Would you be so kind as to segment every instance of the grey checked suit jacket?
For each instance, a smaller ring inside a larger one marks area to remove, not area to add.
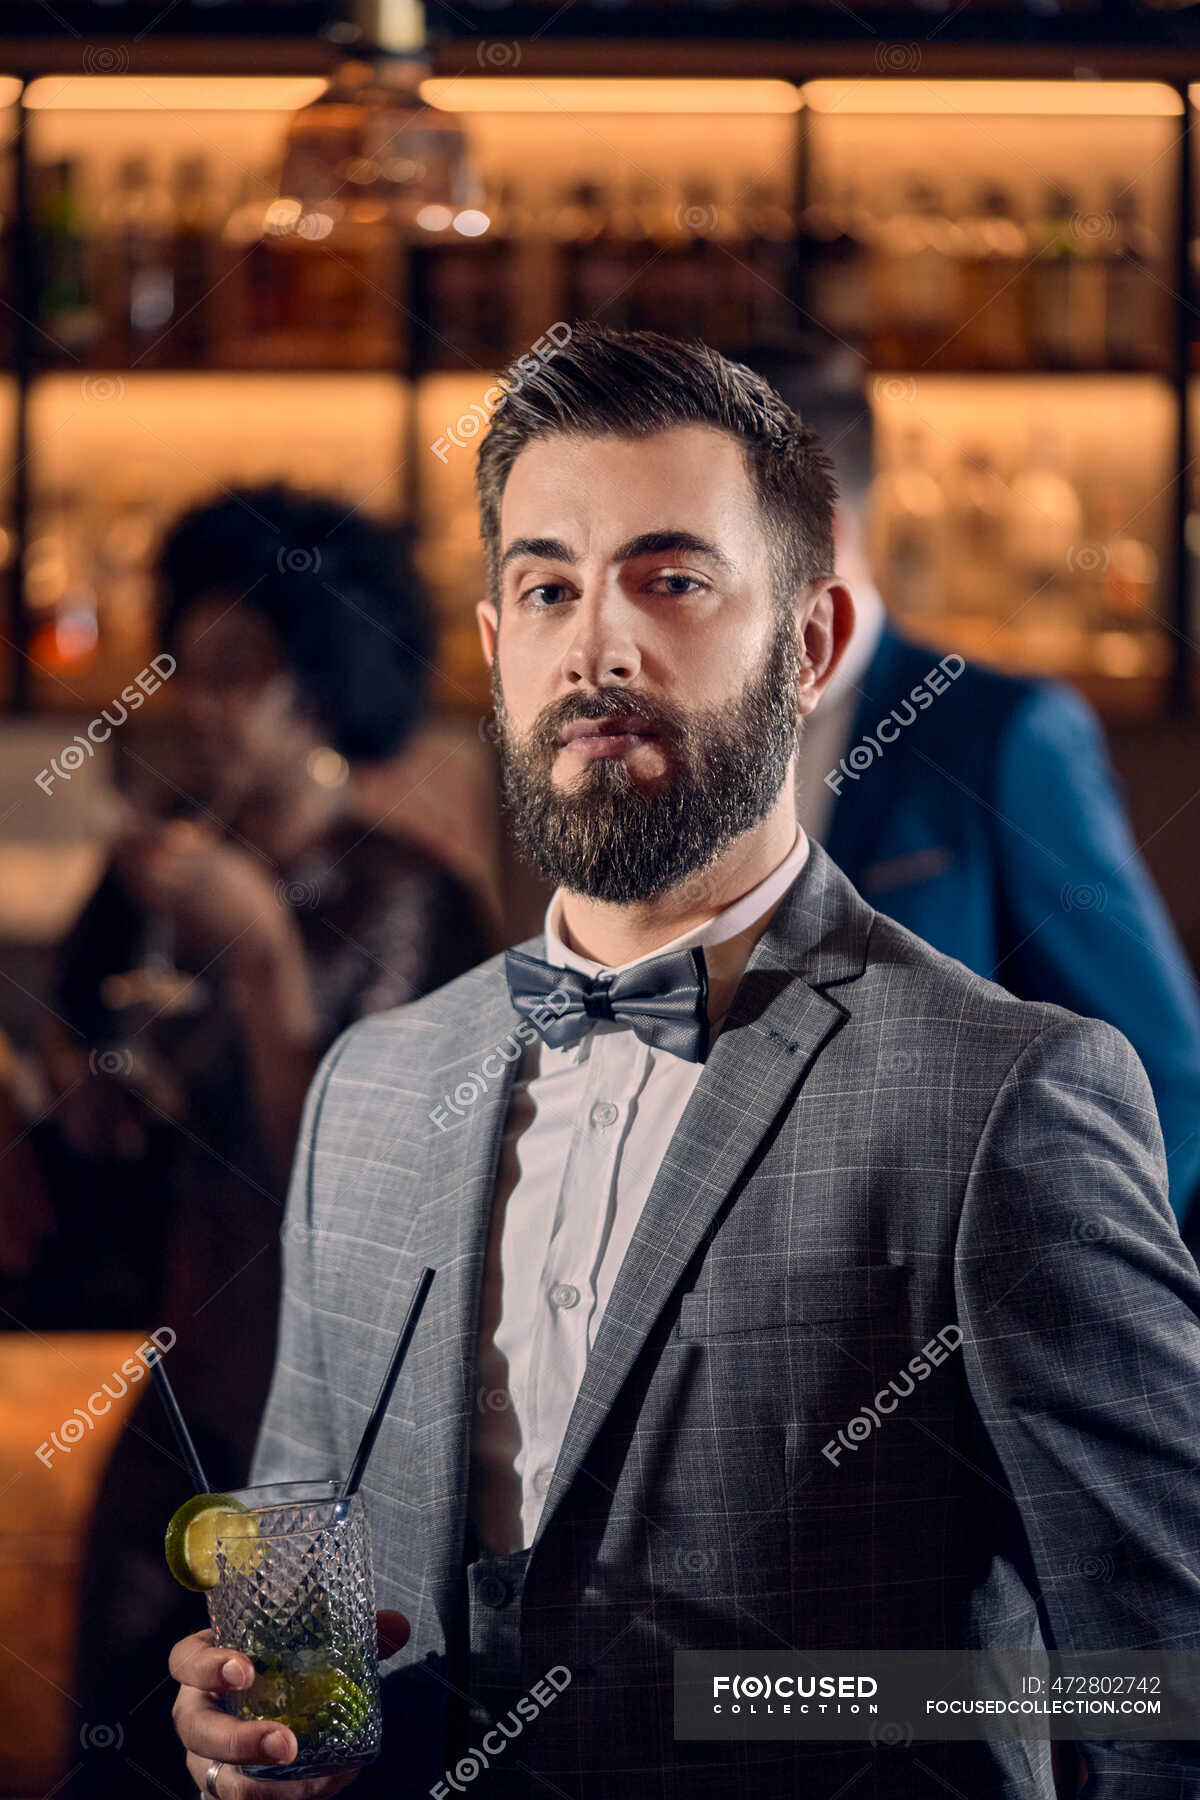
[[[678,1743],[673,1739],[672,1654],[676,1648],[931,1649],[1049,1643],[1076,1649],[1200,1644],[1200,1279],[1169,1211],[1161,1136],[1143,1067],[1118,1031],[1047,1005],[1021,1003],[874,912],[817,845],[758,942],[654,1183],[598,1332],[532,1547],[519,1604],[522,1680],[565,1665],[571,1684],[507,1750],[512,1792],[574,1800],[810,1800],[1053,1795],[1046,1747],[1038,1744]],[[327,1054],[307,1100],[283,1235],[285,1286],[279,1352],[252,1475],[257,1481],[345,1470],[422,1266],[439,1271],[367,1473],[379,1602],[409,1617],[411,1642],[385,1665],[386,1750],[354,1790],[399,1800],[428,1795],[446,1768],[446,1714],[460,1614],[477,1315],[493,1183],[519,1040],[500,955],[412,1004],[356,1023]],[[1180,1800],[1200,1795],[1200,1745],[1088,1744],[1095,1800]],[[847,1427],[922,1346],[953,1324],[964,1341],[861,1441]]]

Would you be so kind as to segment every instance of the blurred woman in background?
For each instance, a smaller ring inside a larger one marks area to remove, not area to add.
[[[321,1056],[342,1030],[367,1012],[406,1003],[483,959],[494,948],[470,892],[423,851],[352,816],[348,767],[395,755],[419,721],[432,653],[432,625],[397,537],[336,504],[275,487],[239,491],[184,516],[161,552],[163,644],[176,661],[171,768],[157,769],[130,750],[159,816],[133,808],[100,884],[66,943],[53,1004],[62,1021],[43,1046],[59,1102],[39,1141],[57,1199],[57,1231],[36,1283],[57,1293],[55,1325],[166,1327],[177,1335],[167,1363],[211,1485],[220,1490],[243,1482],[272,1364],[278,1293],[278,1233],[303,1098]],[[175,1586],[162,1561],[163,1527],[193,1486],[147,1383],[101,1485],[84,1563],[76,1693],[84,1720],[122,1726],[124,1756],[86,1752],[71,1792],[128,1792],[132,1767],[173,1793],[189,1788],[160,1688],[169,1644],[204,1620],[202,1602]]]

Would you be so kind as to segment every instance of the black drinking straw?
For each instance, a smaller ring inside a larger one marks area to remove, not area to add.
[[[382,1423],[393,1389],[436,1271],[430,1267],[425,1267],[409,1306],[387,1370],[381,1384],[349,1472],[344,1481],[338,1496],[338,1505],[344,1503],[357,1491],[369,1456]]]
[[[175,1433],[179,1447],[187,1463],[195,1485],[196,1493],[207,1493],[211,1490],[192,1440],[185,1423],[159,1350],[155,1347],[144,1355],[143,1360],[148,1364],[155,1379],[166,1411]]]

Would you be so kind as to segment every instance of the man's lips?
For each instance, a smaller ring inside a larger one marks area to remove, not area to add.
[[[649,721],[633,715],[616,715],[599,719],[579,719],[568,724],[558,738],[556,747],[570,750],[575,755],[588,760],[603,756],[621,755],[638,744],[652,740],[658,736],[657,728]]]
[[[557,741],[560,746],[581,737],[631,735],[646,737],[657,735],[657,726],[638,715],[621,715],[608,715],[598,718],[582,718],[569,722],[560,734]]]

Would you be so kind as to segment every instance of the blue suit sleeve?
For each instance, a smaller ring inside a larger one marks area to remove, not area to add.
[[[1033,685],[1025,702],[1010,718],[999,755],[997,806],[1001,837],[999,868],[1007,954],[994,977],[1026,998],[1047,1001],[1116,1026],[1133,1045],[1150,1079],[1165,1143],[1172,1205],[1181,1224],[1200,1183],[1200,992],[1157,890],[1134,842],[1097,719],[1085,702],[1065,687],[1048,683]]]

